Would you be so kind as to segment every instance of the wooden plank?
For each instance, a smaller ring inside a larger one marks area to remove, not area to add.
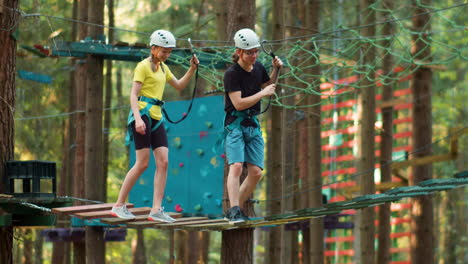
[[[107,209],[107,210],[78,213],[72,215],[74,216],[81,219],[88,219],[107,218],[112,217],[110,209]],[[149,214],[149,213],[151,209],[150,207],[143,207],[139,208],[131,208],[127,210],[135,215],[140,215]]]
[[[235,227],[235,225],[229,223],[229,221],[222,219],[212,219],[214,220],[207,221],[204,223],[186,225],[182,227],[182,228],[186,230],[199,231],[218,230],[222,230],[229,229]]]
[[[215,223],[217,224],[221,224],[230,223],[226,220],[222,219],[206,219],[204,220],[193,221],[179,222],[173,222],[175,223],[156,225],[155,229],[156,228],[163,229],[180,229],[195,230],[199,230],[197,229],[193,229],[202,226],[206,224],[211,224]]]
[[[135,219],[125,219],[113,217],[111,218],[104,218],[100,219],[100,222],[111,225],[115,225],[124,224],[130,222],[146,221],[148,217],[148,215],[137,215]],[[167,212],[172,217],[177,219],[182,217],[182,214],[180,213]]]
[[[69,214],[82,213],[95,211],[110,210],[111,210],[114,203],[102,203],[104,204],[85,205],[79,206],[75,206],[56,208],[52,208],[52,213],[59,214]],[[132,204],[126,204],[128,209],[129,208],[133,208],[135,206]]]
[[[150,221],[146,220],[148,221],[142,221],[128,222],[127,225],[128,227],[133,228],[143,228],[150,227],[157,228],[157,226],[161,226],[173,224],[173,223],[166,223],[155,221]],[[178,223],[182,222],[191,221],[197,220],[208,219],[208,217],[184,217],[182,218],[178,218],[174,223]]]

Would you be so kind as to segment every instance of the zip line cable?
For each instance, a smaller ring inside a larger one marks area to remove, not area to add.
[[[296,40],[306,38],[310,38],[319,36],[332,34],[340,32],[344,32],[356,29],[360,29],[377,25],[389,23],[397,22],[414,18],[420,16],[429,14],[436,13],[468,5],[468,3],[462,3],[447,7],[419,13],[411,16],[407,16],[402,18],[391,19],[370,24],[363,25],[335,30],[300,36],[281,39],[266,41],[267,43],[271,43],[286,42],[292,40]],[[43,17],[66,21],[69,22],[85,24],[85,25],[98,27],[138,34],[150,36],[152,33],[143,32],[115,27],[112,27],[101,24],[93,23],[85,21],[73,19],[50,15],[42,14],[38,13],[28,14],[18,9],[14,9],[6,6],[2,4],[0,4],[3,7],[15,12],[19,13],[21,17],[29,18],[34,17]],[[233,41],[204,40],[192,40],[193,42],[224,43],[233,43]],[[1,30],[6,30],[8,31],[15,27],[19,20],[17,20],[13,26],[9,29],[0,29]],[[188,38],[175,38],[181,40],[188,40]]]

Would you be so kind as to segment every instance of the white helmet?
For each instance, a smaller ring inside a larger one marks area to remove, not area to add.
[[[152,34],[150,38],[150,46],[154,45],[166,48],[172,48],[176,47],[176,42],[175,38],[171,32],[164,30],[157,30],[152,33]]]
[[[253,30],[246,28],[240,30],[235,33],[234,38],[236,48],[247,50],[260,47],[260,43],[259,38],[256,33]]]

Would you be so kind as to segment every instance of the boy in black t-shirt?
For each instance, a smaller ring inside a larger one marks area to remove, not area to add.
[[[226,218],[231,222],[241,222],[249,219],[240,208],[252,193],[261,176],[264,165],[264,144],[257,116],[260,112],[260,100],[264,97],[274,95],[276,85],[271,80],[276,79],[279,70],[282,66],[282,61],[276,56],[273,61],[273,70],[269,76],[261,63],[256,60],[258,56],[260,44],[259,39],[255,32],[250,29],[240,29],[234,36],[236,51],[233,57],[234,64],[226,72],[224,76],[225,100],[225,109],[226,115],[225,124],[227,132],[226,141],[226,155],[229,167],[227,187],[231,207],[226,213]],[[247,166],[248,176],[240,186],[240,177],[244,162]]]

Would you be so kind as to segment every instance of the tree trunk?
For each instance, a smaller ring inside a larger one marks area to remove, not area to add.
[[[467,234],[467,228],[468,216],[466,212],[467,207],[466,202],[459,202],[462,201],[466,201],[466,188],[457,188],[446,193],[448,202],[453,209],[452,213],[449,216],[449,224],[447,232],[447,241],[444,246],[446,254],[444,264],[454,263],[458,264],[463,262],[466,257],[466,242],[464,242],[464,237],[459,234]],[[459,150],[457,159],[455,163],[458,171],[463,171],[467,169],[468,155],[468,139],[466,136],[459,139]],[[459,110],[459,116],[458,120],[467,120],[468,114],[466,107],[461,107]],[[463,83],[463,76],[461,73],[459,79]]]
[[[381,183],[391,182],[391,166],[388,166],[388,162],[392,160],[393,132],[393,106],[382,108],[382,116],[381,143],[380,148],[381,152],[380,157]],[[390,216],[391,218],[390,203],[386,203],[380,206],[378,218],[379,219],[378,232],[378,242],[377,263],[386,264],[390,263],[391,259],[390,246],[391,241],[390,237],[391,229]],[[384,76],[389,79],[393,76],[393,57],[386,49],[391,50],[391,40],[384,40],[382,46],[386,48],[383,55],[383,63],[382,67]],[[383,86],[382,95],[382,101],[387,101],[393,99],[393,83],[391,83]],[[385,20],[391,20],[391,11],[393,11],[393,0],[385,0],[384,5],[387,11],[389,12],[381,13]],[[383,35],[392,35],[394,31],[393,28],[393,23],[385,23],[383,30]],[[381,83],[388,83],[389,81],[385,79]]]
[[[76,118],[74,114],[73,114],[68,117],[65,123],[64,131],[66,131],[64,136],[63,153],[64,154],[63,158],[61,174],[60,176],[57,195],[62,196],[73,196],[73,173],[75,157],[75,149],[76,129],[75,131]],[[70,242],[55,242],[53,245],[52,259],[50,263],[71,264],[71,246]],[[75,72],[71,71],[70,70],[69,75],[70,80],[69,85],[70,87],[68,93],[68,112],[72,112],[76,110],[76,93]],[[73,19],[78,19],[78,0],[73,0]],[[77,24],[73,22],[71,37],[72,41],[76,41],[77,33]],[[69,216],[57,215],[57,221],[68,220]],[[73,67],[76,65],[76,59],[72,58],[70,61],[70,66]],[[70,225],[58,223],[56,227],[66,227]]]
[[[102,130],[103,98],[103,91],[102,87],[103,83],[103,58],[95,56],[89,55],[87,57],[88,68],[86,81],[87,85],[86,102],[86,126],[85,149],[85,188],[86,198],[93,200],[104,201],[106,185],[102,172],[103,152]],[[98,227],[86,226],[86,235],[85,239],[86,247],[86,262],[92,264],[105,263],[105,247],[103,227]],[[103,24],[104,5],[104,0],[89,1],[88,17],[90,23],[101,25]],[[102,27],[90,26],[88,30],[90,37],[97,42],[102,37],[103,31]]]
[[[242,263],[248,264],[253,262],[253,228],[248,228],[246,229],[237,229],[222,232],[221,264],[233,264]],[[234,10],[237,12],[228,12],[227,16],[226,29],[228,39],[230,40],[236,31],[242,28],[249,28],[254,29],[255,21],[255,0],[233,0],[226,3],[226,10]],[[246,214],[248,215],[253,211],[251,203],[246,203],[243,207]],[[225,167],[224,183],[226,181],[228,168]],[[241,177],[241,183],[245,178],[245,172]],[[224,196],[227,196],[226,188],[224,188]]]
[[[44,239],[41,235],[42,230],[38,229],[36,229],[35,232],[34,251],[34,264],[42,264],[44,259],[43,258],[43,245]],[[69,262],[64,262],[64,264],[69,264]],[[69,243],[68,246],[70,245]]]
[[[211,232],[199,232],[201,244],[200,250],[199,259],[200,264],[208,264],[209,258],[210,237]]]
[[[283,137],[289,140],[283,140],[283,175],[284,179],[283,184],[283,191],[282,212],[291,212],[297,209],[301,208],[300,203],[301,197],[297,194],[299,183],[299,171],[298,166],[300,157],[297,154],[301,143],[299,139],[299,134],[296,123],[300,121],[295,118],[296,111],[292,109],[283,108],[283,126],[285,127],[282,131]],[[294,230],[286,231],[283,232],[282,247],[282,263],[288,263],[295,264],[299,263],[300,248],[299,245],[299,231]],[[284,5],[285,11],[285,20],[287,25],[296,25],[297,21],[297,14],[298,10],[296,0],[286,0]],[[285,87],[285,94],[291,94],[294,90],[289,88],[300,85],[292,78],[287,78],[285,81],[288,87]],[[285,37],[287,38],[299,35],[293,27],[285,27]],[[284,105],[295,105],[295,98],[291,96],[284,98]],[[291,64],[294,65],[297,63],[297,58],[292,58]]]
[[[300,208],[309,208],[309,192],[307,191],[311,186],[309,175],[309,148],[309,138],[307,125],[308,119],[304,118],[296,121],[296,125],[298,132],[297,150],[296,148],[297,157],[296,160],[298,168],[298,180],[297,184],[301,187],[299,198],[301,202]],[[306,10],[305,1],[298,0],[294,1],[290,1],[291,7],[288,21],[293,29],[292,35],[298,36],[305,35],[303,29],[306,22]],[[301,230],[302,234],[302,246],[301,250],[302,256],[302,264],[310,264],[310,226]],[[298,101],[295,105],[304,106],[310,100],[309,95],[304,95],[305,98],[295,97]],[[302,57],[305,53],[298,52],[295,57]],[[305,84],[298,83],[298,87],[304,88]],[[296,63],[292,62],[293,66]]]
[[[412,81],[413,105],[412,140],[415,152],[413,158],[418,158],[431,155],[432,151],[431,145],[432,141],[431,90],[432,86],[432,70],[427,67],[419,67],[414,72]],[[433,202],[431,196],[422,196],[413,199],[412,204],[411,239],[410,238],[411,250],[411,262],[414,264],[430,264],[434,263],[434,236],[433,229],[434,223]],[[431,5],[431,0],[422,0],[420,1],[413,1],[415,17],[413,19],[413,31],[422,33],[431,29],[430,22],[431,14],[418,15],[429,11],[426,7]],[[414,59],[425,62],[431,61],[430,44],[430,39],[424,34],[414,34],[412,52]],[[413,166],[410,181],[410,185],[417,185],[421,182],[432,178],[432,164]]]
[[[224,7],[226,10],[230,10],[233,12],[227,12],[226,32],[227,40],[232,40],[233,37],[236,31],[243,28],[250,28],[254,31],[256,12],[255,0],[230,0],[225,3]]]
[[[169,230],[169,264],[174,264],[175,262],[175,230]]]
[[[76,110],[75,121],[72,125],[75,127],[74,153],[75,157],[72,174],[73,182],[73,197],[85,197],[85,180],[84,176],[85,144],[85,118],[86,96],[86,59],[76,60],[75,76],[74,77],[76,93],[75,94],[75,104]],[[73,248],[74,264],[86,264],[85,242],[73,242]],[[88,0],[78,0],[78,16],[80,21],[88,21]],[[87,35],[87,28],[86,24],[80,23],[78,25],[78,40],[83,40]],[[73,204],[78,205],[83,204],[80,202],[76,202]]]
[[[109,140],[111,121],[111,117],[112,93],[112,80],[113,60],[106,60],[106,72],[105,83],[106,91],[105,89],[104,118],[104,134],[103,143],[104,147],[103,151],[103,181],[107,182],[108,173],[109,155],[109,150],[110,144]],[[108,17],[109,21],[108,38],[108,42],[113,45],[114,39],[114,32],[113,27],[115,26],[114,19],[114,0],[108,0]],[[105,190],[104,197],[107,197],[107,190]]]
[[[307,101],[307,105],[314,105],[310,108],[311,114],[307,115],[308,153],[308,175],[310,186],[308,187],[311,191],[309,193],[309,207],[318,208],[322,206],[322,188],[316,188],[322,185],[321,166],[321,104],[321,95],[310,95]],[[319,264],[324,262],[324,231],[323,218],[315,218],[310,221],[310,246],[308,250],[310,251],[310,263]],[[319,32],[320,12],[320,0],[307,1],[305,6],[306,14],[306,28],[315,32]],[[311,64],[315,66],[307,69],[308,73],[314,76],[320,76],[320,62],[319,58],[313,58]],[[313,89],[320,94],[320,86],[316,85]],[[318,51],[314,52],[314,46],[310,45],[309,50],[318,55]],[[311,83],[321,83],[316,78],[308,82]]]
[[[6,193],[6,186],[4,185],[6,161],[14,159],[14,119],[15,97],[16,52],[16,40],[12,35],[16,29],[16,27],[11,28],[11,25],[17,25],[20,13],[10,10],[18,8],[18,0],[3,0],[0,10],[0,28],[4,29],[0,31],[0,84],[0,121],[0,193]],[[10,264],[13,263],[13,229],[10,225],[5,227],[0,227],[0,263]]]
[[[360,174],[359,179],[361,190],[361,195],[372,194],[375,192],[374,174],[375,162],[375,131],[374,127],[376,119],[375,108],[375,69],[371,68],[366,68],[367,65],[371,65],[376,56],[375,47],[369,43],[367,42],[361,44],[362,56],[361,64],[366,75],[361,77],[361,82],[364,89],[361,89],[358,99],[358,120],[360,120],[358,136],[358,141],[357,172]],[[359,251],[355,254],[359,259],[357,262],[365,264],[370,264],[375,262],[374,243],[375,228],[374,223],[375,215],[374,208],[366,208],[359,212],[358,232],[361,239],[354,242],[360,244]],[[375,4],[375,0],[360,0],[360,4],[362,11],[362,24],[367,25],[371,25],[375,23],[375,11],[371,9],[371,5]],[[361,35],[365,38],[373,37],[375,34],[375,26],[369,26],[361,29]]]
[[[147,263],[146,256],[146,251],[144,239],[144,230],[140,229],[138,229],[135,243],[133,243],[132,248],[133,256],[132,260],[132,264],[145,264]]]
[[[240,229],[236,229],[232,230],[222,231],[222,237],[221,260],[221,264],[237,264],[241,263],[246,264],[253,263],[253,228],[244,228]]]
[[[269,175],[267,178],[267,200],[269,200],[267,207],[267,215],[280,214],[281,212],[281,199],[278,198],[282,196],[282,185],[277,183],[282,182],[282,155],[283,151],[282,146],[282,134],[281,130],[283,126],[282,111],[282,107],[273,105],[270,108],[271,119],[270,117],[271,128],[268,134],[269,135],[268,146],[268,164],[270,165],[267,169]],[[275,226],[277,227],[272,227],[268,233],[266,252],[266,263],[281,263],[281,253],[282,255],[281,239],[284,226]],[[272,39],[284,39],[284,0],[273,0],[273,22],[274,26],[272,34]],[[278,85],[276,92],[279,96],[281,93],[281,89]]]
[[[29,228],[25,228],[27,229],[23,229],[23,259],[22,264],[33,264],[33,251],[32,234],[32,230]]]
[[[186,252],[185,255],[186,257],[184,263],[188,264],[192,262],[198,262],[199,258],[200,247],[200,243],[198,233],[200,232],[196,231],[188,231],[188,239],[186,240],[186,244],[185,248]]]
[[[226,27],[227,19],[227,10],[226,6],[228,1],[226,0],[212,0],[214,7],[215,5],[216,15],[216,25],[218,40],[223,40],[223,41],[228,39],[227,26]]]
[[[185,250],[184,252],[185,246],[186,248],[185,242],[187,239],[187,231],[183,230],[176,230],[175,233],[176,249],[175,262],[177,264],[184,264],[184,262],[185,256],[184,258]]]

